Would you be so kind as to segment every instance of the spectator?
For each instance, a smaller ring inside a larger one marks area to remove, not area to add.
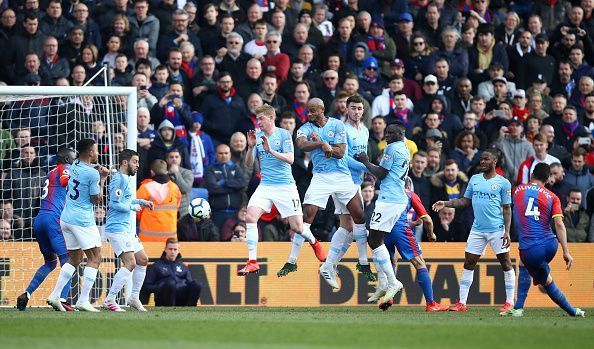
[[[321,85],[321,72],[318,68],[318,64],[314,60],[315,56],[314,53],[314,49],[311,45],[307,44],[299,47],[298,58],[303,62],[304,68],[304,78],[308,80],[313,82],[315,86]]]
[[[232,242],[245,242],[246,240],[246,233],[247,227],[246,229],[246,224],[241,222],[237,222],[233,227],[232,232],[232,236],[230,240]]]
[[[258,19],[253,25],[253,39],[249,40],[244,40],[248,42],[244,46],[244,52],[259,60],[264,57],[267,51],[265,44],[265,39],[268,32],[268,26],[267,22],[263,19]]]
[[[449,63],[446,58],[438,58],[435,62],[433,68],[433,72],[437,78],[438,84],[438,95],[450,95],[453,91],[455,79],[449,72],[450,68]]]
[[[374,183],[365,181],[361,185],[361,193],[363,201],[364,207],[364,213],[366,226],[368,227],[375,207],[375,198]]]
[[[415,193],[419,196],[422,202],[424,207],[430,207],[431,201],[431,196],[432,186],[430,181],[428,177],[424,176],[423,173],[427,166],[427,154],[424,150],[419,150],[413,155],[411,169],[408,175],[411,179]]]
[[[295,90],[298,83],[306,81],[311,89],[312,82],[304,79],[304,65],[302,61],[297,59],[291,63],[290,70],[290,76],[284,81],[280,84],[279,88],[278,93],[288,101],[291,101],[295,95]]]
[[[204,171],[215,162],[215,149],[211,137],[201,130],[204,120],[203,116],[198,112],[192,112],[193,125],[189,132],[190,138],[190,160],[194,177],[193,187],[201,187],[204,180]]]
[[[290,66],[290,61],[289,56],[279,50],[282,42],[282,35],[277,31],[269,31],[266,36],[266,44],[267,52],[264,58],[265,66],[265,71],[274,73],[280,83],[287,79]]]
[[[441,158],[441,150],[436,147],[432,147],[427,149],[427,165],[422,174],[426,177],[431,177],[435,174],[440,171],[442,159]]]
[[[101,69],[101,65],[98,62],[99,57],[99,53],[98,48],[91,44],[86,44],[88,45],[83,46],[80,54],[80,58],[79,63],[85,68],[86,76],[92,77]]]
[[[563,220],[566,227],[567,235],[567,242],[588,242],[588,236],[590,223],[590,219],[584,210],[582,196],[581,188],[574,187],[569,192],[567,205],[563,209],[564,216]]]
[[[412,42],[412,39],[414,24],[413,18],[411,14],[407,12],[404,12],[399,15],[397,19],[397,31],[395,36],[393,36],[397,49],[396,57],[402,60],[408,58],[412,50],[410,48],[410,42]]]
[[[110,68],[113,69],[115,68],[115,58],[119,53],[122,47],[122,43],[120,37],[113,35],[108,38],[108,39],[103,47],[106,47],[106,52],[101,61],[101,65],[108,63]]]
[[[478,39],[473,47],[469,48],[469,78],[473,80],[473,84],[477,84],[488,79],[488,77],[484,72],[494,63],[498,63],[502,65],[504,72],[508,71],[509,65],[508,57],[504,46],[500,43],[495,42],[493,25],[486,23],[481,23],[477,30]]]
[[[529,157],[534,155],[534,150],[531,144],[527,141],[523,135],[523,124],[518,117],[514,117],[508,122],[507,126],[501,127],[498,140],[497,145],[502,152],[505,158],[503,166],[505,177],[514,180],[518,178],[518,172],[522,162]]]
[[[466,241],[468,233],[467,233],[465,228],[456,218],[456,213],[454,208],[445,208],[440,210],[438,214],[437,224],[434,224],[434,232],[437,238],[436,242],[462,242]],[[423,241],[425,241],[426,237],[423,237]]]
[[[555,132],[555,136],[554,141],[555,143],[565,147],[568,152],[572,152],[574,148],[574,144],[579,136],[589,132],[582,126],[581,126],[577,116],[577,111],[575,107],[571,105],[567,105],[563,110],[563,114],[561,124],[561,129],[559,132]]]
[[[108,37],[117,36],[120,40],[120,44],[121,48],[119,52],[131,57],[133,54],[133,45],[136,40],[136,34],[132,32],[131,26],[126,13],[118,13],[113,16],[110,22],[110,27],[105,31],[104,38]],[[118,0],[121,1],[126,1],[124,0]]]
[[[364,68],[360,76],[360,88],[359,93],[370,103],[372,103],[375,97],[379,96],[382,92],[385,83],[382,78],[379,71],[377,59],[369,55],[366,59],[364,63]]]
[[[38,30],[38,17],[34,14],[27,14],[23,21],[23,29],[21,33],[14,36],[11,41],[10,46],[6,48],[7,50],[6,54],[10,57],[9,62],[14,63],[14,71],[15,77],[20,77],[24,76],[24,67],[22,63],[25,59],[25,55],[29,52],[35,52],[39,57],[43,57],[43,47],[46,36]]]
[[[0,240],[5,241],[14,239],[11,228],[10,224],[4,219],[0,219]]]
[[[147,304],[150,293],[155,293],[155,306],[196,306],[199,299],[202,285],[198,281],[193,279],[191,272],[187,265],[183,263],[181,254],[179,252],[179,244],[177,239],[173,238],[168,238],[165,243],[165,248],[159,260],[153,264],[148,266],[147,272],[141,292],[143,303]]]
[[[137,213],[138,225],[138,235],[141,241],[146,242],[158,242],[177,237],[177,220],[179,206],[182,199],[182,195],[178,187],[171,179],[167,169],[167,164],[164,160],[156,159],[151,164],[150,172],[151,177],[143,180],[141,186],[137,189],[136,198],[154,202],[154,210],[143,209]]]
[[[298,23],[292,29],[292,34],[283,39],[281,47],[281,51],[286,54],[290,57],[298,57],[300,48],[305,45],[310,45],[308,38],[308,29],[306,25],[302,23]]]
[[[254,166],[249,168],[246,166],[245,161],[247,154],[247,140],[245,134],[242,132],[235,132],[232,136],[229,144],[231,152],[231,161],[234,163],[239,165],[242,169],[246,183],[249,183],[253,175],[256,171],[257,166],[254,161]]]
[[[239,223],[246,225],[247,206],[243,204],[238,211],[236,217],[227,219],[220,230],[220,241],[230,241],[233,237],[235,228]]]
[[[527,184],[530,182],[531,176],[535,166],[539,163],[543,162],[549,165],[561,162],[557,158],[547,153],[548,145],[547,137],[543,134],[537,134],[534,138],[533,142],[533,146],[535,155],[528,157],[525,161],[521,163],[518,173],[517,184]]]
[[[571,167],[566,171],[565,180],[572,186],[580,189],[581,193],[581,198],[585,198],[588,190],[594,186],[594,176],[590,173],[589,169],[585,163],[585,158],[586,152],[583,148],[579,147],[573,150],[571,160]],[[585,200],[580,200],[585,208]]]
[[[72,68],[76,63],[81,61],[81,56],[83,45],[85,40],[85,36],[84,32],[83,27],[75,25],[68,31],[68,35],[66,39],[60,46],[60,55],[67,60]]]
[[[575,81],[579,81],[582,77],[587,76],[594,76],[594,68],[585,61],[585,57],[584,50],[581,46],[575,45],[570,50],[569,60],[573,69],[573,73],[572,77]]]
[[[207,96],[202,104],[201,113],[204,117],[205,122],[203,125],[204,131],[211,135],[216,146],[222,143],[229,143],[230,137],[235,130],[237,122],[248,117],[244,101],[240,96],[236,94],[236,90],[233,86],[233,80],[228,72],[223,72],[219,75],[215,94]]]
[[[87,5],[79,1],[74,7],[73,16],[73,23],[77,26],[82,27],[84,34],[84,44],[92,44],[100,48],[102,43],[100,31],[98,26],[93,19],[89,18],[89,10]]]
[[[582,76],[578,81],[577,87],[574,88],[569,99],[569,104],[576,108],[577,113],[580,114],[584,112],[584,106],[582,102],[586,97],[588,95],[594,92],[594,80],[589,76]]]
[[[379,116],[383,116],[388,125],[396,120],[401,120],[406,128],[406,133],[409,138],[412,136],[412,130],[421,124],[421,120],[420,116],[413,112],[413,107],[412,103],[407,97],[402,89],[403,83],[402,77],[398,76],[394,76],[390,79],[389,88],[384,90],[382,94],[374,99],[372,106],[372,115]]]
[[[209,200],[212,212],[212,219],[216,227],[221,227],[228,218],[235,216],[242,203],[242,196],[241,192],[247,184],[240,166],[231,161],[230,147],[224,144],[220,144],[217,148],[216,162],[205,171],[205,185],[209,193]]]
[[[172,20],[173,14],[178,8],[175,0],[162,0],[154,6],[155,2],[151,2],[154,7],[150,12],[157,18],[160,25],[158,34],[162,35],[169,32],[173,30],[172,24]]]
[[[152,95],[148,89],[148,80],[146,76],[142,73],[136,72],[133,77],[132,82],[132,86],[135,86],[137,89],[137,107],[139,108],[143,107],[149,109],[151,109],[158,101],[156,97]]]
[[[565,179],[565,171],[561,163],[554,163],[550,165],[551,171],[551,181],[548,186],[549,189],[558,196],[560,200],[563,207],[567,204],[567,197],[572,187]]]
[[[558,94],[562,94],[566,96],[566,98],[571,98],[572,93],[576,85],[576,82],[573,78],[573,69],[569,61],[563,60],[559,62],[556,76],[553,81],[551,87],[551,94],[554,95]]]
[[[424,77],[431,73],[434,67],[430,66],[432,55],[434,52],[423,33],[417,32],[413,36],[409,44],[410,56],[405,61],[405,68],[407,77],[420,83]]]
[[[436,58],[445,58],[449,64],[449,73],[456,78],[461,78],[466,77],[468,70],[468,52],[460,43],[461,35],[454,27],[449,26],[444,28],[441,34],[441,48],[435,55]]]
[[[403,77],[403,89],[407,96],[414,102],[415,102],[423,98],[423,93],[421,88],[419,84],[415,80],[407,78],[404,63],[401,59],[397,58],[390,63],[390,73],[387,77],[395,76],[395,75]]]
[[[182,157],[182,164],[183,168],[192,169],[188,152],[188,145],[177,138],[173,124],[168,120],[163,120],[159,125],[157,132],[157,136],[152,143],[147,155],[147,161],[150,165],[157,159],[165,160],[168,152],[176,148],[180,153]],[[146,172],[145,177],[149,174]]]
[[[219,28],[215,27],[216,34],[208,38],[204,45],[205,45],[206,54],[210,55],[215,58],[219,49],[225,47],[227,42],[227,38],[230,33],[234,31],[235,26],[235,22],[233,18],[227,13],[221,13],[218,17],[220,24]],[[207,13],[210,17],[212,14],[212,9],[208,9]]]
[[[252,58],[247,62],[245,72],[243,79],[239,80],[236,85],[239,94],[243,99],[247,101],[249,96],[254,93],[259,94],[262,90],[262,66],[259,60]]]
[[[331,105],[341,88],[338,85],[339,81],[339,77],[338,72],[328,69],[322,73],[322,77],[323,81],[320,88],[318,90],[318,96],[324,103],[324,105]]]
[[[184,102],[183,95],[183,85],[179,82],[172,82],[169,86],[169,92],[160,100],[158,104],[154,104],[151,110],[151,122],[155,125],[160,125],[165,119],[171,122],[175,131],[175,136],[178,140],[183,142],[187,145],[189,145],[189,140],[187,134],[188,130],[192,128],[193,121],[192,120],[190,106]]]
[[[216,93],[216,88],[218,77],[218,72],[215,68],[215,59],[209,55],[205,55],[200,62],[200,70],[195,75],[192,81],[191,88],[192,86],[193,104],[193,109],[200,109],[203,101],[206,96]]]
[[[232,32],[227,35],[225,47],[219,48],[216,55],[215,60],[219,71],[225,71],[229,73],[235,82],[240,81],[245,74],[248,61],[253,58],[242,50],[244,42],[242,36],[235,32]]]
[[[180,44],[180,50],[182,54],[182,65],[181,69],[185,71],[189,79],[192,80],[194,76],[198,70],[198,64],[199,60],[195,54],[195,49],[192,43],[188,41],[186,41]]]
[[[194,176],[191,170],[181,167],[181,155],[178,149],[173,149],[167,153],[166,161],[168,166],[168,171],[171,181],[177,185],[181,194],[181,199],[178,210],[177,229],[177,233],[179,241],[190,241],[191,237],[195,236],[195,227],[193,218],[190,216],[188,208],[191,198],[191,191],[194,180]]]
[[[306,81],[301,81],[296,84],[293,96],[292,95],[290,101],[292,101],[291,107],[291,111],[297,115],[298,128],[299,127],[308,121],[307,103],[311,96],[311,89],[310,84]]]
[[[535,39],[536,47],[534,51],[527,55],[525,60],[526,68],[525,80],[523,86],[528,89],[533,83],[539,79],[543,80],[550,86],[553,81],[553,77],[556,66],[555,58],[547,53],[547,50],[549,46],[549,40],[546,34],[538,34]],[[518,71],[523,71],[521,67]]]
[[[62,14],[62,4],[60,0],[50,0],[46,8],[45,16],[42,16],[39,22],[39,29],[44,35],[51,36],[57,39],[60,44],[64,42],[69,31],[74,25],[71,21],[67,20]]]
[[[276,75],[271,73],[267,73],[263,76],[262,83],[262,91],[260,94],[264,104],[265,103],[275,108],[276,115],[281,115],[283,111],[287,109],[288,105],[286,100],[283,96],[279,95],[276,91],[278,86],[277,79]]]
[[[145,38],[140,38],[136,39],[133,44],[133,53],[130,57],[130,65],[134,66],[142,60],[146,60],[150,64],[151,70],[155,70],[160,64],[160,61],[152,55],[152,51],[151,50],[149,41]]]
[[[159,36],[161,24],[158,19],[149,12],[149,0],[134,0],[134,15],[129,17],[129,22],[133,33],[135,33],[135,43],[140,39],[148,43],[149,52],[152,57],[156,56],[157,48],[157,43]]]
[[[41,63],[39,58],[36,53],[32,52],[26,54],[24,63],[25,71],[25,76],[15,78],[14,83],[16,85],[27,85],[34,82],[36,83],[39,82],[44,85],[50,85],[54,82],[44,73],[41,77],[42,72],[40,70]],[[37,76],[40,79],[37,82]],[[35,78],[32,77],[35,76]]]
[[[170,84],[177,82],[181,84],[183,88],[180,96],[184,96],[189,99],[189,91],[191,84],[190,78],[187,74],[182,68],[182,55],[179,49],[180,48],[172,47],[169,53],[166,65],[168,74],[167,82]]]
[[[570,159],[571,154],[567,150],[565,147],[555,143],[555,128],[552,126],[547,124],[543,124],[540,129],[540,133],[545,134],[548,144],[548,153],[555,157],[559,159],[561,163],[568,163]]]
[[[11,232],[13,237],[17,237],[19,238],[23,237],[27,238],[33,238],[33,236],[23,236],[23,231],[25,227],[25,223],[23,219],[19,216],[14,213],[14,209],[12,199],[0,200],[0,218],[8,222],[9,223]]]
[[[457,164],[459,169],[463,172],[467,174],[471,173],[471,169],[477,166],[479,162],[481,151],[479,150],[480,146],[480,142],[476,134],[468,130],[464,130],[457,134],[454,142],[455,146],[454,150],[450,154],[450,158],[454,160]]]
[[[325,42],[328,42],[332,37],[334,33],[334,28],[331,22],[327,19],[328,15],[328,5],[321,3],[314,5],[313,25],[322,33]]]

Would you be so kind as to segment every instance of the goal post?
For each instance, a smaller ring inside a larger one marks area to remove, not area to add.
[[[32,230],[32,222],[38,210],[44,184],[44,175],[55,166],[55,155],[58,149],[68,146],[75,148],[78,141],[84,138],[95,138],[99,145],[99,163],[116,171],[119,151],[126,148],[137,150],[137,100],[136,87],[86,86],[81,87],[67,86],[0,86],[0,118],[2,122],[2,131],[9,131],[16,146],[6,151],[0,160],[2,164],[2,214],[0,224],[10,223],[10,236],[0,235],[0,306],[13,306],[17,297],[25,290],[38,267],[44,263]],[[91,295],[91,302],[104,298],[119,264],[105,238],[102,252],[103,262]],[[28,303],[32,306],[43,306],[55,283],[60,268],[56,268],[35,292]],[[109,198],[106,184],[103,202],[95,208],[95,217],[102,233]],[[74,275],[70,295],[72,301],[77,300],[80,275]],[[136,217],[132,211],[130,218],[132,228],[136,229]],[[136,177],[131,181],[132,191],[136,192]],[[11,214],[5,206],[11,206]]]

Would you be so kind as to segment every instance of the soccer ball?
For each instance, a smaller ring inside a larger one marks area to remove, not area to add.
[[[201,198],[196,198],[190,201],[189,208],[189,213],[195,220],[200,221],[206,219],[210,217],[211,209],[209,203],[205,199]]]

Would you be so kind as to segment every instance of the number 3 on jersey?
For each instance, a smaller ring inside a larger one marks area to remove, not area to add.
[[[526,208],[525,215],[526,216],[530,217],[531,215],[534,219],[534,220],[538,221],[540,217],[540,213],[538,207],[538,205],[534,205],[534,198],[529,198]]]
[[[80,186],[80,182],[77,180],[75,179],[73,180],[74,186],[72,189],[74,192],[69,195],[71,200],[77,200],[80,194],[80,193],[78,189],[79,184]]]

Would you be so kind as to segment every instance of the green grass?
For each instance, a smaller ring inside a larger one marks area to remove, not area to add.
[[[193,308],[149,309],[149,313],[140,313],[130,310],[125,313],[59,313],[46,309],[32,309],[22,312],[11,309],[0,309],[0,348],[26,349],[30,348],[51,349],[55,348],[162,349],[195,348],[259,348],[355,348],[359,349],[374,348],[537,348],[594,348],[594,317],[571,318],[558,308],[526,309],[524,318],[500,318],[494,307],[473,307],[466,313],[449,313],[427,314],[422,307],[394,307],[384,313],[373,307],[302,308],[200,307]],[[587,315],[594,315],[594,309],[586,309]]]

